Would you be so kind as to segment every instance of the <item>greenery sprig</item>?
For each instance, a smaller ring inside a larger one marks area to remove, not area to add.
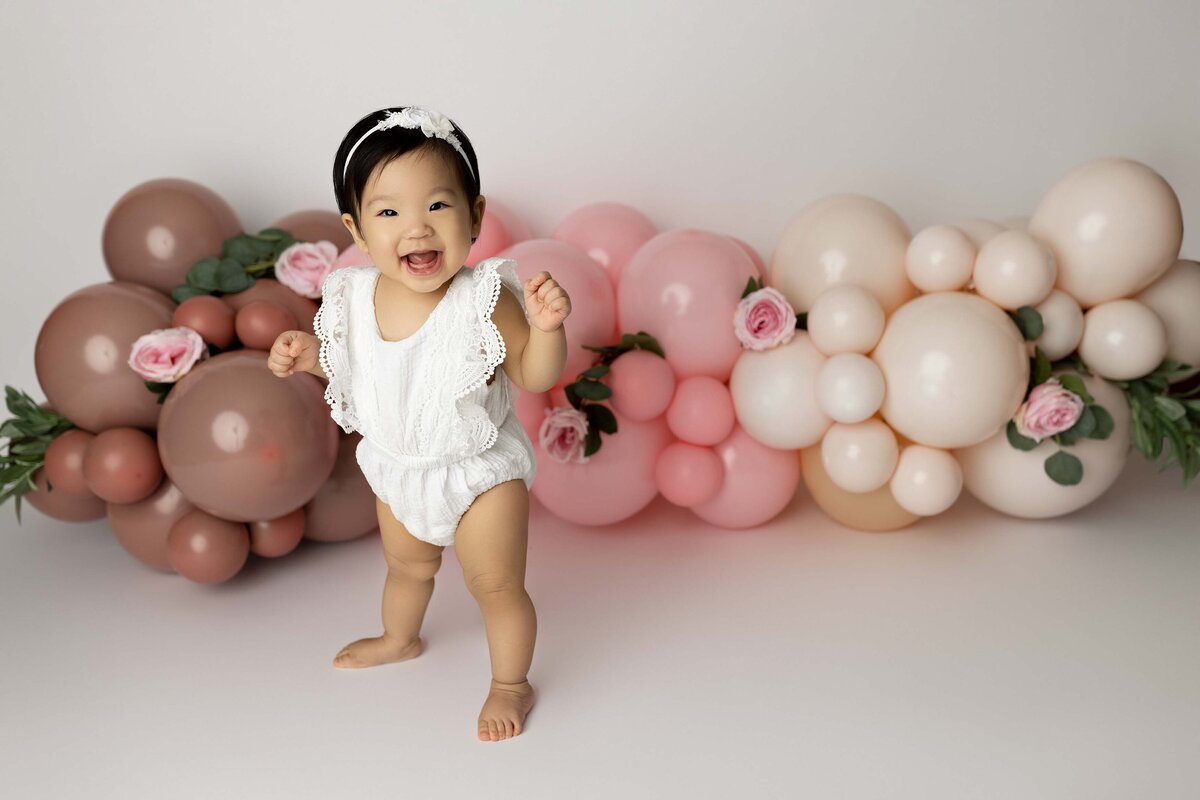
[[[187,272],[185,284],[175,287],[170,294],[178,304],[192,297],[217,293],[228,294],[244,291],[252,286],[257,278],[274,278],[274,264],[285,249],[298,241],[287,231],[275,227],[261,230],[257,235],[241,234],[228,238],[223,242],[221,256],[202,259],[194,264]]]
[[[587,415],[588,431],[585,441],[584,456],[589,457],[599,450],[601,445],[601,433],[611,435],[617,433],[618,424],[615,416],[609,408],[600,402],[612,397],[612,389],[601,380],[610,373],[612,362],[621,355],[635,349],[645,349],[665,359],[665,354],[656,339],[644,331],[640,331],[636,334],[623,334],[618,344],[600,347],[583,345],[584,349],[599,353],[592,367],[580,373],[576,381],[564,387],[565,395],[573,407]]]
[[[1163,361],[1154,371],[1137,379],[1113,382],[1124,390],[1131,412],[1131,437],[1133,445],[1152,461],[1163,458],[1159,472],[1178,462],[1183,472],[1183,483],[1186,488],[1200,471],[1200,385],[1189,389],[1176,389],[1169,383],[1187,376],[1194,369],[1189,365],[1169,359]],[[1164,446],[1170,444],[1169,452],[1164,453]]]
[[[37,489],[32,475],[44,465],[46,449],[60,435],[76,426],[62,415],[42,408],[25,393],[6,384],[6,405],[13,417],[0,424],[0,437],[7,437],[9,441],[4,446],[6,453],[0,453],[0,506],[11,496],[14,500],[18,524],[21,520],[21,499],[24,494]],[[47,480],[47,491],[54,489]]]

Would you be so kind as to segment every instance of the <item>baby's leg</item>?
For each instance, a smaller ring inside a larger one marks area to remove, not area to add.
[[[434,586],[434,576],[441,564],[443,548],[414,538],[395,517],[385,503],[376,498],[376,507],[388,571],[383,594],[382,612],[384,629],[384,636],[357,640],[343,648],[333,660],[334,666],[342,668],[360,668],[414,658],[422,652],[422,641],[418,636]]]
[[[518,479],[498,484],[477,497],[460,520],[455,536],[455,548],[468,588],[479,604],[484,619],[491,659],[492,681],[488,697],[479,716],[477,734],[483,741],[496,741],[520,734],[525,718],[534,701],[533,689],[527,679],[536,637],[536,613],[524,586],[526,563],[529,495],[525,483]]]

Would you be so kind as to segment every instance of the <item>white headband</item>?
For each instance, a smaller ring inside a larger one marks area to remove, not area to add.
[[[434,137],[444,140],[454,148],[463,158],[473,179],[475,175],[465,151],[454,132],[454,126],[448,117],[436,111],[418,106],[410,106],[399,112],[388,111],[386,116],[360,137],[346,156],[343,169],[343,183],[345,178],[352,155],[367,137],[376,132],[399,126],[408,129],[419,128],[426,137]]]

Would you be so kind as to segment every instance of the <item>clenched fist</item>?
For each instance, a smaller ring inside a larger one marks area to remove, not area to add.
[[[320,338],[302,331],[292,330],[280,334],[275,341],[269,353],[268,366],[277,377],[284,378],[298,371],[303,372],[312,370],[317,365],[320,342]]]

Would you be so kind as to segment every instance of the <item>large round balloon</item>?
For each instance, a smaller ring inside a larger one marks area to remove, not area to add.
[[[1074,168],[1047,192],[1030,220],[1029,231],[1048,245],[1057,259],[1058,287],[1072,295],[1085,308],[1110,300],[1130,296],[1151,284],[1177,261],[1182,240],[1182,217],[1178,198],[1168,183],[1156,172],[1142,163],[1122,158],[1100,158]]]
[[[582,207],[567,215],[553,231],[552,238],[572,244],[600,264],[615,288],[618,284],[625,265],[635,252],[658,233],[657,228],[644,214],[629,206],[611,202],[599,202]]]
[[[1200,316],[1197,312],[1200,307],[1200,262],[1180,259],[1161,278],[1141,292],[1136,298],[1155,312],[1163,322],[1166,329],[1167,345],[1166,357],[1200,369]]]
[[[116,425],[154,430],[160,410],[156,394],[147,389],[143,380],[127,363],[133,343],[142,335],[169,327],[175,303],[159,292],[133,283],[112,282],[85,287],[69,295],[56,306],[40,329],[35,346],[34,360],[38,380],[46,396],[59,412],[81,428],[95,433]]]
[[[724,480],[716,495],[711,499],[690,507],[701,519],[721,527],[741,529],[760,525],[774,518],[789,505],[800,482],[800,466],[797,451],[789,449],[783,450],[768,447],[749,435],[741,426],[736,426],[727,439],[713,448],[724,464]]]
[[[1023,401],[1029,374],[1029,363],[1022,335],[1009,317],[992,303],[971,294],[956,292],[926,294],[904,305],[892,315],[873,357],[885,376],[886,392],[881,410],[884,419],[898,432],[918,443],[940,448],[963,447],[982,441],[1005,426]]]
[[[742,350],[733,329],[734,312],[749,279],[757,274],[752,261],[744,251],[727,237],[704,231],[681,229],[661,233],[638,250],[626,266],[618,290],[618,317],[623,332],[645,330],[657,338],[678,380],[704,374],[726,382]]]
[[[320,208],[295,212],[287,215],[266,226],[287,231],[298,241],[307,242],[330,241],[341,251],[353,244],[353,239],[338,213]]]
[[[528,226],[516,214],[494,199],[489,197],[486,202],[484,215],[479,236],[468,253],[466,264],[473,265],[487,258],[496,256],[512,245],[532,238]]]
[[[240,292],[223,295],[220,299],[231,309],[237,312],[252,302],[262,302],[282,307],[291,313],[296,319],[300,329],[310,334],[314,333],[313,320],[318,307],[316,302],[297,293],[274,279],[258,278],[250,288]]]
[[[803,209],[788,225],[781,237],[772,259],[768,283],[783,293],[798,312],[809,310],[817,297],[829,287],[846,283],[854,284],[869,290],[889,313],[917,293],[906,275],[906,255],[911,235],[903,220],[888,206],[872,198],[858,195],[843,194],[824,198]]]
[[[813,345],[806,332],[798,331],[788,343],[763,351],[745,351],[736,363],[729,384],[738,423],[753,437],[766,446],[781,449],[797,449],[818,442],[833,422],[821,409],[814,388],[817,376],[826,359]]]
[[[897,503],[887,485],[870,492],[861,493],[849,492],[837,486],[824,471],[820,446],[812,446],[801,451],[800,458],[804,481],[814,502],[830,517],[840,524],[862,531],[890,531],[905,527],[920,519],[918,515],[908,512]]]
[[[151,495],[135,503],[121,504],[108,504],[107,513],[110,524],[117,541],[127,552],[146,565],[163,572],[175,572],[168,559],[168,537],[173,524],[195,508],[170,479],[166,477]]]
[[[217,355],[190,372],[172,390],[164,403],[157,442],[165,471],[197,507],[222,518],[244,522],[271,519],[281,516],[309,502],[333,471],[338,449],[338,433],[328,414],[320,381],[307,373],[279,380],[267,368],[267,352],[239,349]]]
[[[109,272],[115,279],[141,284],[169,294],[174,287],[185,283],[186,273],[197,261],[220,255],[224,240],[242,233],[242,227],[231,207],[217,194],[203,185],[185,179],[161,178],[139,184],[124,194],[109,212],[103,226],[103,256]]]
[[[357,433],[339,436],[338,456],[333,471],[305,507],[305,519],[304,538],[324,542],[340,542],[356,538],[374,530],[378,523],[374,495],[356,460],[356,448],[362,437]]]
[[[1001,512],[1022,518],[1048,518],[1070,513],[1087,505],[1103,494],[1116,480],[1126,462],[1130,441],[1130,413],[1123,392],[1105,380],[1089,376],[1082,379],[1094,400],[1112,415],[1114,430],[1106,440],[1082,439],[1062,450],[1078,458],[1083,464],[1083,480],[1075,486],[1064,486],[1053,481],[1045,472],[1044,461],[1061,448],[1050,439],[1044,440],[1031,450],[1023,452],[1011,446],[1003,430],[982,443],[954,452],[963,469],[964,485],[967,491],[987,505]]]
[[[47,516],[60,521],[80,522],[99,519],[105,516],[105,502],[91,493],[84,494],[62,491],[47,486],[44,468],[37,468],[32,477],[37,488],[27,492],[21,496],[22,503],[26,502]]]

